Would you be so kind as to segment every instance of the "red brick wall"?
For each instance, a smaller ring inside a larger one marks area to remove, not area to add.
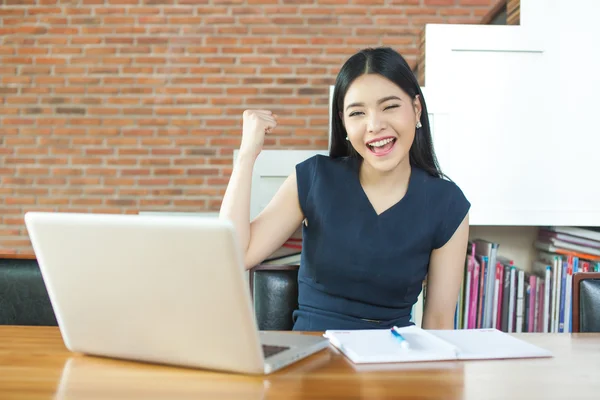
[[[0,253],[32,253],[22,216],[27,210],[52,210],[109,213],[135,213],[140,210],[217,211],[231,168],[232,152],[239,144],[242,111],[249,107],[269,108],[281,115],[280,125],[266,144],[267,148],[326,148],[328,127],[328,85],[332,84],[340,66],[350,54],[363,47],[385,45],[395,47],[414,64],[418,56],[419,35],[425,23],[478,23],[493,5],[492,0],[69,0],[4,0],[0,12]]]

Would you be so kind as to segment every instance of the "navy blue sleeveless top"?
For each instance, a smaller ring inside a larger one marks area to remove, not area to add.
[[[452,182],[432,176],[423,170],[412,166],[407,192],[400,201],[378,215],[372,206],[359,181],[360,160],[351,157],[333,159],[326,156],[316,155],[298,164],[296,168],[299,202],[307,222],[303,226],[303,245],[298,279],[299,307],[294,313],[294,330],[309,331],[323,331],[329,329],[376,329],[410,325],[411,310],[420,293],[427,273],[431,251],[442,246],[451,238],[470,208],[470,204],[458,186]]]

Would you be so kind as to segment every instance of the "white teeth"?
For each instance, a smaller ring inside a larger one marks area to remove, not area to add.
[[[391,138],[386,139],[375,142],[373,142],[369,143],[370,146],[375,147],[380,147],[385,145],[393,141],[395,139]]]

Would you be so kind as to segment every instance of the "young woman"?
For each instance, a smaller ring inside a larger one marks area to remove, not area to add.
[[[437,164],[433,148],[426,106],[418,82],[403,57],[390,48],[364,49],[348,59],[341,69],[336,81],[333,101],[332,144],[329,156],[314,156],[298,164],[268,205],[253,221],[249,221],[250,188],[253,165],[262,148],[265,135],[277,127],[277,116],[267,110],[248,110],[244,112],[241,148],[223,200],[220,216],[234,222],[245,256],[245,266],[251,269],[283,244],[302,223],[303,245],[299,277],[299,309],[294,312],[294,330],[321,331],[328,329],[373,329],[410,325],[411,311],[427,275],[427,296],[422,325],[427,329],[452,329],[455,309],[464,268],[468,237],[470,204],[457,185],[444,178]]]

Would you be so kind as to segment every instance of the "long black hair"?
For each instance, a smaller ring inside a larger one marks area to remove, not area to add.
[[[349,58],[342,67],[336,79],[333,96],[331,129],[332,133],[331,144],[329,154],[331,158],[348,157],[361,157],[346,139],[347,133],[340,115],[346,93],[353,81],[364,74],[378,74],[392,81],[406,92],[413,101],[418,94],[422,109],[420,120],[422,127],[417,129],[413,143],[409,151],[409,160],[411,164],[426,171],[432,176],[445,177],[439,166],[434,152],[426,103],[417,80],[405,59],[396,51],[388,47],[365,48]]]

